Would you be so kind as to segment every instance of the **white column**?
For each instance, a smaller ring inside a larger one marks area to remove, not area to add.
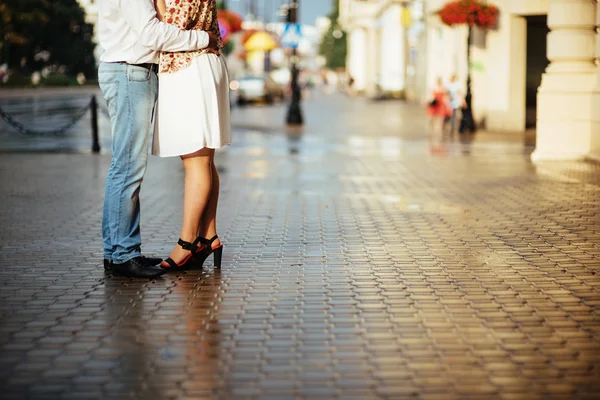
[[[366,30],[360,26],[351,31],[349,36],[348,57],[348,68],[349,74],[354,80],[354,90],[363,91],[366,89],[367,81],[367,50],[368,52]]]
[[[496,31],[487,31],[487,51],[479,57],[486,62],[486,70],[484,74],[474,72],[474,108],[476,117],[486,116],[487,129],[494,131],[520,132],[525,130],[526,124],[526,87],[527,65],[527,23],[524,17],[502,11],[499,23],[502,28]],[[477,56],[480,50],[473,47],[474,55]]]
[[[405,67],[405,50],[404,29],[401,23],[401,9],[400,5],[392,5],[383,12],[381,20],[381,36],[380,45],[381,59],[379,72],[381,89],[385,92],[399,92],[405,89],[404,75]]]
[[[379,76],[380,54],[380,28],[377,20],[377,23],[367,29],[367,72],[366,95],[370,97],[376,96],[378,91],[377,87]]]
[[[592,138],[598,135],[600,127],[596,112],[593,108],[594,99],[599,93],[597,69],[595,65],[596,21],[597,0],[549,0],[548,25],[551,30],[548,36],[548,58],[550,62],[542,78],[542,82],[538,91],[537,140],[536,149],[532,155],[532,160],[565,159],[576,159],[588,157],[592,150]]]

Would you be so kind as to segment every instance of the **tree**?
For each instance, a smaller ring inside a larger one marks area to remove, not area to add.
[[[76,0],[3,0],[0,6],[0,63],[7,63],[10,69],[19,69],[29,72],[41,69],[47,66],[64,67],[66,73],[72,75],[82,72],[87,76],[93,76],[95,72],[95,67],[93,35],[93,26],[85,22],[85,12]]]
[[[329,27],[322,37],[318,52],[325,57],[327,67],[332,69],[345,68],[346,63],[347,45],[347,40],[346,33],[341,30],[338,25],[339,13],[339,1],[335,0],[332,0],[332,12],[327,16],[331,22]]]

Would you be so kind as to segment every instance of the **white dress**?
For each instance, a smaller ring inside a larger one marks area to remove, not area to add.
[[[152,154],[164,157],[179,156],[193,153],[204,148],[216,149],[231,144],[229,84],[227,69],[224,56],[208,52],[204,49],[190,52],[168,53],[161,54],[158,99],[155,117],[155,129],[152,150]],[[220,34],[216,4],[216,0],[186,0],[188,1],[167,0],[166,21],[182,29],[197,29],[212,32],[218,39],[218,48],[222,49],[223,45]]]
[[[189,66],[172,73],[159,73],[159,87],[155,128],[152,150],[152,154],[163,157],[178,156],[193,153],[203,148],[217,149],[231,144],[229,84],[226,65],[223,54],[219,56],[209,53],[196,55]]]

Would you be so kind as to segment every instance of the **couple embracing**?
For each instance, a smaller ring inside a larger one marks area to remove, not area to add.
[[[220,267],[223,248],[216,231],[216,218],[219,190],[219,176],[214,163],[215,150],[231,143],[229,88],[226,64],[220,52],[223,46],[218,25],[215,0],[99,0],[99,43],[104,50],[98,72],[99,84],[109,111],[112,133],[112,159],[107,178],[102,221],[104,267],[115,275],[153,279],[171,270],[180,270],[194,263],[200,264],[213,253],[216,268]],[[180,156],[185,172],[183,219],[179,240],[166,260],[141,255],[140,212],[139,193],[147,165],[150,142],[153,155],[164,157]]]

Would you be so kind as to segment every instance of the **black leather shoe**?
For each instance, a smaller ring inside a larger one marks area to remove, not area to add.
[[[112,273],[116,276],[120,276],[138,278],[156,278],[166,273],[166,271],[160,267],[152,265],[148,266],[143,256],[138,256],[122,264],[112,264]]]
[[[145,265],[148,266],[152,266],[157,265],[162,262],[162,258],[153,257],[149,257],[141,256]],[[111,270],[113,265],[113,261],[108,259],[104,259],[104,269],[107,270]]]

